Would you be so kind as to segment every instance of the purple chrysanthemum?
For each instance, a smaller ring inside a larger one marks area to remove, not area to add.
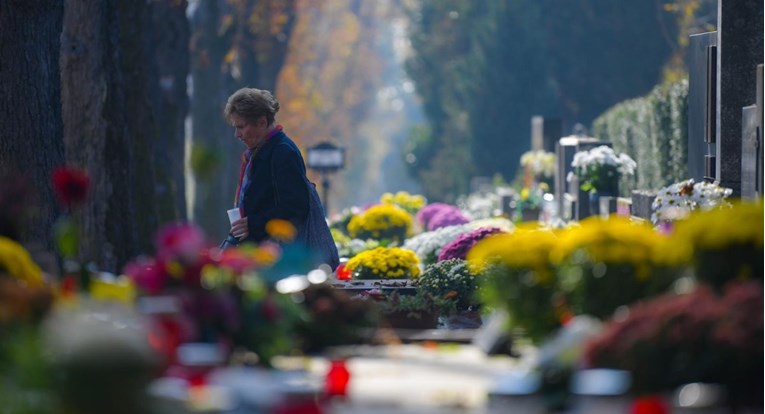
[[[454,207],[447,209],[445,208],[437,212],[427,223],[427,230],[432,231],[442,227],[464,224],[470,221],[458,208]]]
[[[432,203],[427,205],[418,211],[416,215],[416,218],[421,224],[423,228],[427,228],[429,223],[433,216],[446,209],[457,209],[456,206],[444,203]]]
[[[490,235],[502,232],[501,229],[494,227],[483,227],[460,235],[454,240],[443,247],[440,254],[439,253],[438,261],[453,259],[466,259],[467,253],[477,242]]]

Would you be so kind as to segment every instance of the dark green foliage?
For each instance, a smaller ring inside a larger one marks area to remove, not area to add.
[[[601,139],[612,142],[615,151],[627,153],[637,162],[638,168],[634,178],[628,177],[622,181],[622,188],[657,189],[687,179],[687,105],[688,83],[686,79],[669,85],[661,85],[655,88],[646,96],[621,103],[611,108],[593,122],[593,134]]]
[[[562,117],[565,132],[576,122],[589,124],[594,117],[616,103],[645,93],[660,80],[661,68],[671,54],[670,39],[675,39],[675,25],[672,16],[653,1],[615,2],[607,0],[570,1],[558,0],[490,0],[479,2],[422,0],[416,10],[410,10],[410,37],[414,53],[406,65],[409,76],[414,80],[430,125],[430,131],[413,134],[408,153],[416,156],[416,162],[411,165],[426,188],[426,196],[432,200],[448,200],[466,188],[472,175],[489,176],[499,173],[507,179],[514,177],[521,154],[530,148],[530,117],[536,115]]]

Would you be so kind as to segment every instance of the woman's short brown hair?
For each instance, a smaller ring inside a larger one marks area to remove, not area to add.
[[[249,122],[256,122],[260,117],[265,116],[269,125],[274,124],[276,114],[280,108],[279,103],[269,91],[252,88],[242,88],[231,95],[228,100],[224,110],[224,114],[229,123],[231,120],[231,116],[235,114],[240,116]]]

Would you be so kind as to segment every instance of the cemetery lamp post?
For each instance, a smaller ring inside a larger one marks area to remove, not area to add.
[[[329,142],[321,142],[307,149],[307,161],[306,165],[310,169],[318,171],[322,177],[322,201],[324,206],[325,214],[329,214],[328,197],[328,193],[330,186],[329,175],[343,168],[345,163],[345,148],[337,146]]]

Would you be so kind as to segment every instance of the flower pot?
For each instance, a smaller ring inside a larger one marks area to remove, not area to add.
[[[590,215],[601,215],[601,205],[600,201],[601,197],[610,197],[614,198],[618,196],[615,191],[593,191],[589,193],[589,201]]]
[[[438,316],[436,312],[420,312],[398,311],[385,314],[385,320],[390,327],[396,329],[435,329],[438,324]]]
[[[541,209],[537,207],[535,208],[523,208],[521,211],[521,220],[524,222],[534,221],[538,221],[540,215]]]

